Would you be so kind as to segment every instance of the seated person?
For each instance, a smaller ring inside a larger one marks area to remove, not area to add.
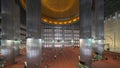
[[[80,56],[78,56],[79,61],[80,60]]]
[[[54,58],[55,59],[58,57],[55,55]]]
[[[107,48],[107,51],[110,51],[110,48]]]
[[[27,68],[27,62],[25,60],[24,64],[24,68]]]
[[[0,57],[0,68],[4,68],[5,64],[5,62],[4,57]]]
[[[78,68],[88,68],[85,64],[85,62],[81,61],[79,61]]]
[[[102,59],[102,55],[101,57],[96,51],[96,55],[94,57],[94,61],[97,61]]]
[[[45,67],[45,68],[49,68],[49,67],[48,63]]]

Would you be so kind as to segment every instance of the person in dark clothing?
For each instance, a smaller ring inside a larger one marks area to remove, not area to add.
[[[54,58],[55,59],[58,57],[55,55]]]
[[[48,63],[45,67],[45,68],[49,68],[49,67]]]
[[[88,68],[85,64],[85,62],[81,61],[79,61],[78,68]]]
[[[94,61],[97,61],[102,59],[102,55],[101,57],[96,51],[96,53],[94,57]]]

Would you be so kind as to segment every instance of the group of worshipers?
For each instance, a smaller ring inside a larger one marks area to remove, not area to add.
[[[54,55],[53,60],[56,60],[57,56],[61,55],[63,51],[63,48],[61,48],[59,52],[58,52]]]
[[[79,60],[78,68],[88,68],[85,64],[84,62],[80,61]]]
[[[48,64],[44,67],[46,68],[49,68],[50,66]]]
[[[102,59],[102,56],[100,55],[98,54],[100,53],[94,52],[93,59],[93,61],[98,61]],[[88,68],[85,64],[85,62],[81,61],[80,60],[80,56],[78,56],[79,59],[78,68]]]
[[[80,60],[80,56],[78,56],[79,61],[78,66],[78,68],[88,68],[85,64],[85,62],[81,61]]]
[[[56,60],[58,56],[62,54],[63,50],[63,48],[61,48],[60,51],[55,54],[52,61]],[[50,67],[47,63],[45,67],[46,68],[50,68]],[[57,51],[56,49],[55,52]]]
[[[102,59],[102,57],[103,56],[99,55],[96,51],[95,54],[93,58],[93,61],[98,61]]]
[[[4,59],[2,58],[0,58],[0,68],[4,68]]]
[[[0,56],[0,68],[4,68],[6,63],[5,58],[6,57]]]

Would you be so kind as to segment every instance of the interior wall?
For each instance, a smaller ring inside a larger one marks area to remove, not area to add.
[[[105,43],[105,49],[106,51],[109,46],[110,50],[110,51],[115,52],[116,52],[120,53],[120,12],[117,12],[112,15],[106,18],[104,22],[104,31],[105,35],[104,33],[105,37],[104,35],[105,41],[104,39]]]
[[[44,42],[44,47],[52,47],[53,46],[58,47],[62,47],[62,45],[67,46],[79,46],[79,26],[75,25],[76,24],[62,25],[53,25],[43,24],[43,28],[42,35]]]

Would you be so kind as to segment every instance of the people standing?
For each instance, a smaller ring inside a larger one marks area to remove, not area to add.
[[[24,64],[24,68],[27,68],[27,62],[25,60]]]

